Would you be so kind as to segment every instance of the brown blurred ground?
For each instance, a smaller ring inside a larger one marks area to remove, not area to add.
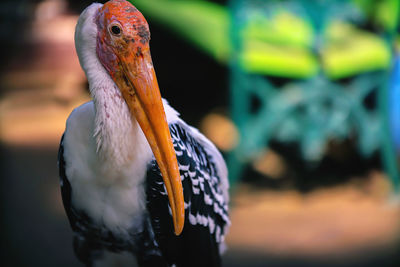
[[[1,233],[3,266],[79,266],[72,252],[71,239],[72,234],[62,207],[59,190],[56,162],[58,145],[68,115],[74,107],[88,100],[85,77],[79,67],[73,45],[73,31],[77,16],[60,15],[35,21],[32,26],[32,34],[25,45],[26,50],[21,50],[10,62],[0,78],[2,86],[2,96],[0,100],[1,184]],[[303,195],[294,189],[274,190],[249,184],[240,184],[234,191],[231,210],[232,226],[227,238],[228,250],[224,257],[225,266],[396,266],[399,262],[399,233],[400,211],[397,199],[391,198],[391,189],[382,171],[376,170],[363,177],[354,178],[344,184],[315,190]],[[276,158],[267,157],[263,167],[276,162]],[[213,125],[224,125],[219,118]]]

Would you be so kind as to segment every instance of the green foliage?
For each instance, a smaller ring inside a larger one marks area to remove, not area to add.
[[[229,30],[229,14],[227,8],[210,2],[194,0],[129,0],[149,18],[150,23],[154,20],[169,27],[189,40],[220,62],[227,62],[229,57],[229,38],[228,34]]]
[[[342,78],[368,71],[387,68],[390,63],[390,49],[380,37],[335,20],[328,24],[325,28],[325,39],[321,48],[321,63],[317,60],[319,56],[314,49],[315,31],[309,18],[304,14],[297,14],[283,8],[279,8],[267,16],[261,9],[251,10],[251,19],[247,20],[239,31],[242,49],[238,53],[241,67],[248,72],[281,77],[296,78],[305,78],[315,76],[321,68],[332,79]],[[220,5],[200,0],[135,0],[134,4],[152,21],[156,21],[170,28],[222,63],[228,63],[230,56],[231,44],[229,36],[230,16],[228,9]],[[368,7],[372,7],[372,1],[358,1],[360,6],[369,12]],[[385,10],[389,7],[395,8],[395,4],[387,0],[390,5],[380,4],[381,10]]]
[[[260,10],[257,10],[250,14],[251,18],[247,23],[241,33],[244,40],[250,40],[266,42],[279,45],[286,45],[299,46],[305,48],[311,48],[314,36],[314,32],[312,25],[309,21],[294,14],[282,8],[281,10],[276,11],[269,17],[265,16],[265,13]]]
[[[247,16],[252,18],[244,23],[244,27],[239,30],[242,50],[239,56],[241,68],[249,72],[284,77],[302,78],[314,76],[319,71],[319,66],[317,61],[311,50],[312,43],[314,36],[312,25],[307,21],[284,9],[281,9],[274,12],[270,16],[266,16],[262,10],[254,10]]]
[[[400,1],[396,0],[353,0],[367,15],[377,26],[383,28],[387,31],[394,31],[400,20]]]
[[[311,77],[317,74],[319,69],[319,65],[315,57],[309,49],[298,47],[277,45],[264,42],[249,41],[244,44],[243,52],[239,56],[241,68],[248,72],[260,74],[269,75],[280,77],[303,78]]]
[[[370,71],[385,69],[389,67],[391,59],[390,47],[387,44],[383,39],[376,35],[359,29],[349,24],[341,22],[334,22],[327,28],[325,45],[322,49],[322,64],[327,76],[333,79],[343,78]]]

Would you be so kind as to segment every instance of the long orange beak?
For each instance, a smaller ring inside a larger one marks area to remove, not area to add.
[[[119,77],[113,77],[120,89],[132,115],[138,122],[149,143],[160,169],[167,191],[173,219],[175,235],[178,235],[182,232],[184,224],[184,202],[182,185],[177,160],[164,110],[157,80],[153,66],[149,48],[148,47],[139,54],[127,53],[120,57],[120,66],[122,70]]]

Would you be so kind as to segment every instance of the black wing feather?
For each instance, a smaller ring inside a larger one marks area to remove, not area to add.
[[[221,179],[218,175],[217,169],[212,157],[206,151],[197,140],[193,138],[187,130],[179,124],[170,124],[170,130],[177,156],[183,186],[185,205],[185,225],[181,236],[175,236],[172,221],[168,198],[159,168],[155,160],[153,160],[147,174],[146,192],[148,201],[147,205],[156,239],[164,255],[169,263],[179,266],[221,266],[219,244],[223,238],[224,232],[229,221],[227,211],[227,205],[222,197],[223,193],[219,185]]]
[[[58,163],[60,182],[62,199],[64,207],[72,228],[74,228],[75,223],[73,223],[74,218],[73,217],[71,213],[71,186],[66,176],[64,154],[64,133],[61,138],[58,154]]]

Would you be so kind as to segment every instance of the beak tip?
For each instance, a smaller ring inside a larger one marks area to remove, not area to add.
[[[181,215],[182,216],[177,215],[176,218],[176,220],[174,222],[174,232],[176,236],[178,236],[182,233],[184,226],[184,213],[179,215]]]
[[[179,227],[174,229],[176,230],[174,232],[176,236],[182,235],[181,234],[183,230],[183,227]]]

